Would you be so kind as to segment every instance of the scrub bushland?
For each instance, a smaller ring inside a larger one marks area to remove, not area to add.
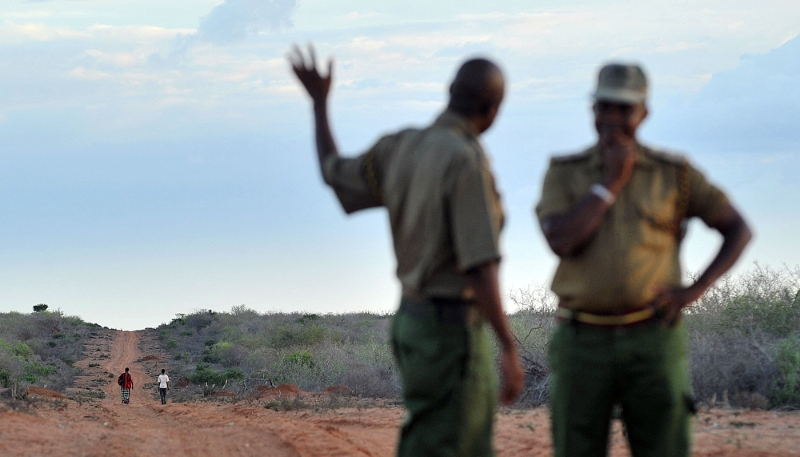
[[[221,313],[203,310],[179,316],[155,330],[162,344],[172,355],[174,362],[173,374],[197,385],[222,386],[244,395],[260,385],[294,384],[305,391],[323,391],[327,386],[343,385],[358,396],[397,399],[401,391],[389,341],[390,316],[365,313],[338,315],[287,313],[258,313],[242,305]],[[685,313],[684,325],[689,335],[689,357],[692,367],[692,380],[695,397],[701,405],[755,408],[800,408],[800,268],[775,269],[757,264],[741,275],[724,277]],[[545,286],[514,291],[508,297],[517,310],[508,316],[528,376],[519,404],[526,407],[546,404],[549,387],[547,352],[557,301]]]
[[[695,399],[708,406],[727,406],[762,409],[800,407],[800,267],[775,269],[757,264],[750,270],[738,276],[725,276],[686,312],[684,325],[689,335],[689,357],[692,369],[692,381]],[[546,402],[549,378],[546,360],[548,340],[554,321],[555,298],[543,287],[515,291],[510,297],[519,309],[510,318],[527,374],[526,387],[521,399],[523,405],[537,405]]]
[[[16,395],[20,388],[27,386],[39,386],[62,392],[73,383],[74,377],[80,370],[72,365],[81,358],[86,341],[93,336],[100,327],[96,324],[86,323],[80,317],[64,315],[60,310],[52,311],[41,310],[30,314],[25,314],[16,312],[0,313],[0,387],[12,389],[12,395]]]
[[[322,391],[331,386],[345,385],[355,396],[394,398],[399,395],[400,385],[388,340],[390,316],[366,313],[327,315],[295,313],[260,313],[241,305],[232,307],[231,312],[196,311],[190,314],[179,315],[169,323],[154,329],[162,345],[172,355],[171,377],[182,378],[193,384],[235,390],[240,394],[248,394],[260,385],[294,384],[304,391]]]

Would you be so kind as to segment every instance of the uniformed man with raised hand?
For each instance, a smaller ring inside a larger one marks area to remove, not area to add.
[[[688,456],[691,448],[690,415],[693,410],[687,352],[687,337],[681,325],[681,313],[735,263],[751,236],[749,227],[725,195],[682,157],[655,150],[637,142],[636,131],[646,116],[647,82],[643,70],[637,65],[609,64],[600,70],[593,108],[598,139],[595,145],[576,155],[553,158],[545,178],[541,199],[535,208],[542,230],[552,250],[561,258],[551,286],[559,298],[558,321],[550,343],[552,432],[556,456],[603,456],[607,453],[610,419],[615,405],[620,406],[633,456]],[[714,260],[690,286],[683,286],[678,252],[688,218],[697,217],[721,234],[724,240]]]
[[[523,375],[512,335],[502,308],[498,282],[499,247],[498,240],[504,217],[491,171],[478,137],[493,124],[504,94],[504,79],[497,65],[483,59],[472,59],[461,66],[450,88],[449,107],[426,129],[408,129],[383,137],[363,155],[353,158],[340,157],[328,123],[327,104],[331,85],[332,61],[325,77],[317,71],[313,48],[307,59],[297,47],[290,57],[293,70],[313,100],[319,162],[325,182],[333,188],[346,213],[382,205],[388,209],[397,263],[397,275],[402,285],[402,299],[392,324],[391,340],[402,380],[403,400],[409,413],[401,431],[398,456],[492,456],[492,431],[498,391],[487,321],[501,344],[502,387],[499,400],[509,405],[521,391]]]

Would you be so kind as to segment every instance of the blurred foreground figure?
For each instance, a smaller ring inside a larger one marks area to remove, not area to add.
[[[694,411],[687,355],[687,336],[681,324],[682,310],[702,295],[735,262],[751,237],[749,227],[725,195],[682,157],[657,151],[638,143],[635,132],[646,116],[647,81],[641,68],[634,65],[609,64],[600,70],[593,109],[598,142],[587,150],[571,156],[553,158],[545,178],[542,195],[536,210],[546,240],[561,260],[551,286],[559,298],[558,321],[550,343],[552,432],[556,456],[604,456],[607,452],[610,420],[614,406],[620,406],[633,456],[689,456],[691,444],[691,415]],[[678,253],[688,218],[699,217],[704,223],[720,232],[724,239],[718,254],[704,272],[689,287],[683,287]]]
[[[521,389],[523,376],[515,345],[501,305],[498,282],[499,234],[504,220],[498,193],[478,136],[493,124],[504,94],[504,78],[496,65],[484,59],[469,60],[460,68],[450,88],[450,102],[447,109],[426,129],[409,129],[381,138],[367,153],[355,158],[340,158],[328,121],[327,106],[333,64],[329,62],[326,77],[318,74],[313,48],[307,60],[298,47],[290,57],[293,70],[313,100],[318,158],[325,182],[332,187],[346,213],[383,205],[388,209],[403,297],[392,324],[391,338],[402,381],[404,403],[409,413],[401,431],[398,456],[492,456],[492,431],[498,391],[487,320],[500,341],[503,384],[499,398],[506,404],[512,403]]]

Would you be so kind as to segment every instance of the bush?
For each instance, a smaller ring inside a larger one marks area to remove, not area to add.
[[[11,387],[12,379],[11,374],[8,370],[4,369],[0,369],[0,386],[7,388]]]
[[[306,350],[300,350],[302,351],[293,352],[283,357],[282,361],[287,364],[291,364],[310,367],[313,366],[312,356],[311,353]]]
[[[11,386],[30,384],[40,384],[56,390],[63,389],[69,386],[78,370],[69,366],[82,356],[84,342],[97,326],[93,324],[88,324],[78,317],[64,315],[60,310],[35,312],[31,314],[12,313],[0,313],[0,384]]]
[[[797,335],[793,335],[780,341],[775,350],[775,360],[778,366],[780,373],[780,377],[774,384],[773,403],[776,405],[787,405],[785,404],[797,405],[800,401],[800,393],[797,388],[800,387],[800,340]]]
[[[229,369],[224,372],[219,372],[204,364],[197,364],[195,372],[192,376],[189,377],[189,381],[194,384],[202,384],[206,383],[210,385],[222,386],[228,380],[234,381],[245,379],[244,373],[239,370]]]

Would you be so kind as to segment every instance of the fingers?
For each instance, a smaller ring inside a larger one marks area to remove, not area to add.
[[[310,56],[311,65],[313,70],[316,70],[317,66],[316,58],[316,54],[314,49],[313,44],[309,43],[308,47],[308,51]]]
[[[298,46],[294,44],[290,52],[288,52],[286,56],[288,61],[289,61],[295,71],[302,67],[304,68],[304,61],[303,57],[302,52]]]

